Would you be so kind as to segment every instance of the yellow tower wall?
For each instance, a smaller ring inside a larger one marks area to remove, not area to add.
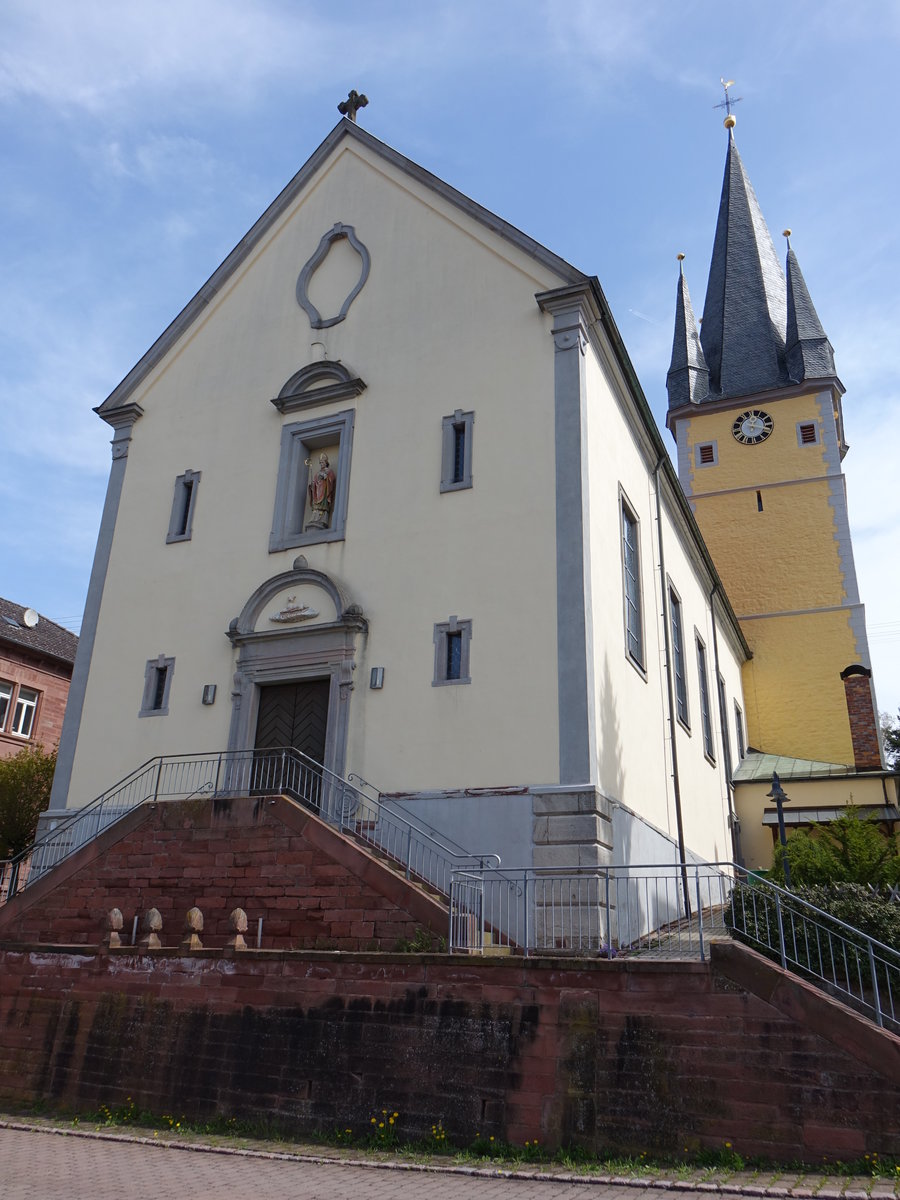
[[[702,531],[755,657],[743,668],[749,743],[758,749],[801,758],[853,764],[853,750],[841,671],[854,662],[868,663],[863,612],[859,602],[847,521],[844,481],[840,466],[836,397],[830,389],[745,398],[677,420],[680,474]],[[769,438],[755,445],[740,444],[731,434],[736,417],[753,407],[771,414],[775,426]],[[797,427],[811,422],[817,429],[817,442],[802,445]],[[701,467],[698,446],[713,443],[716,462]]]

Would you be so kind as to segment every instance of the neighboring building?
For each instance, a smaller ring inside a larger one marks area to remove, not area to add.
[[[0,597],[0,757],[10,757],[26,746],[41,745],[48,751],[56,748],[59,742],[78,641],[77,636],[34,611]]]
[[[498,851],[509,865],[673,861],[677,847],[709,860],[732,857],[728,764],[738,759],[741,735],[733,723],[747,648],[597,282],[344,119],[158,341],[97,411],[114,429],[112,467],[50,813],[85,804],[154,755],[293,744],[338,773],[360,775],[469,848]]]
[[[726,166],[702,322],[699,337],[683,270],[678,281],[676,328],[668,385],[668,426],[677,440],[679,477],[753,653],[743,666],[744,704],[726,715],[748,728],[735,775],[744,851],[751,865],[768,864],[776,815],[766,798],[775,769],[793,802],[786,819],[796,825],[827,818],[851,802],[890,821],[897,820],[895,782],[884,766],[864,615],[855,573],[842,462],[847,450],[842,409],[843,386],[836,373],[832,348],[815,310],[789,239],[785,271],[780,267],[773,242],[734,141],[734,118],[729,115]]]

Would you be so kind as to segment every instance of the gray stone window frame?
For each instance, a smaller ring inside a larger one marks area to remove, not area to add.
[[[690,734],[690,715],[688,694],[687,661],[685,650],[684,635],[683,605],[680,595],[670,580],[668,580],[670,615],[670,629],[673,663],[672,662],[676,718],[681,726]]]
[[[619,499],[620,539],[623,588],[623,613],[626,657],[646,680],[641,565],[640,542],[640,519],[620,486]],[[629,532],[633,532],[633,537],[629,538]]]
[[[169,701],[172,679],[174,675],[175,659],[161,654],[155,659],[148,660],[145,668],[144,687],[139,717],[148,717],[169,715]],[[160,706],[155,705],[161,671],[165,671],[165,676]]]
[[[709,684],[707,653],[706,645],[698,630],[695,629],[695,640],[698,669],[701,725],[703,739],[704,755],[710,764],[715,765],[715,751],[712,718],[712,697]]]
[[[471,684],[470,667],[470,645],[472,637],[472,619],[460,619],[453,614],[447,622],[435,623],[433,637],[435,649],[433,687]],[[447,678],[449,635],[460,635],[460,673],[458,677]]]
[[[167,544],[192,540],[192,526],[201,472],[188,469],[176,478],[169,526],[166,540]]]
[[[808,420],[810,419],[796,422],[796,429],[797,443],[799,447],[804,447],[814,445],[819,445],[821,441],[819,423],[816,419]],[[802,430],[812,428],[815,436],[812,440],[804,440],[803,434]]]
[[[743,713],[739,704],[735,700],[734,705],[735,724],[738,756],[739,761],[746,757],[746,743],[743,719]]]
[[[453,414],[442,418],[442,461],[440,493],[449,492],[473,488],[472,465],[474,412],[457,409]],[[455,478],[456,442],[457,431],[461,431],[463,439],[463,453],[462,476],[459,480]]]
[[[355,410],[347,410],[336,415],[287,424],[282,429],[273,526],[269,541],[269,553],[307,545],[344,539],[347,513],[350,469]],[[329,529],[302,530],[310,468],[304,464],[324,447],[331,446],[337,441],[339,447],[338,462],[330,464],[336,475],[335,499]]]
[[[696,444],[694,448],[694,464],[697,469],[706,468],[718,465],[718,456],[717,441],[714,440]],[[712,460],[708,462],[701,461],[701,450],[706,447],[712,448]]]

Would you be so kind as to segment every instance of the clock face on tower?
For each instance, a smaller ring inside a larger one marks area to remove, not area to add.
[[[747,410],[734,421],[732,429],[733,436],[738,442],[748,445],[754,445],[763,441],[772,433],[774,426],[773,418],[763,410]]]

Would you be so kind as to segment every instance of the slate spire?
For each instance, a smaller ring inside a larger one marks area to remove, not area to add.
[[[826,335],[812,302],[795,254],[788,241],[786,271],[787,295],[786,362],[790,377],[793,382],[829,377],[836,374],[832,347]],[[789,239],[790,231],[786,230],[785,237]]]
[[[785,354],[785,333],[787,321],[786,285],[774,245],[734,141],[733,131],[734,117],[727,118],[728,149],[700,338],[709,372],[710,398],[733,398],[784,385],[789,382]]]
[[[707,398],[709,373],[700,342],[686,279],[683,270],[683,255],[679,254],[679,275],[676,300],[676,316],[671,361],[666,382],[670,410],[689,403],[698,404]]]

